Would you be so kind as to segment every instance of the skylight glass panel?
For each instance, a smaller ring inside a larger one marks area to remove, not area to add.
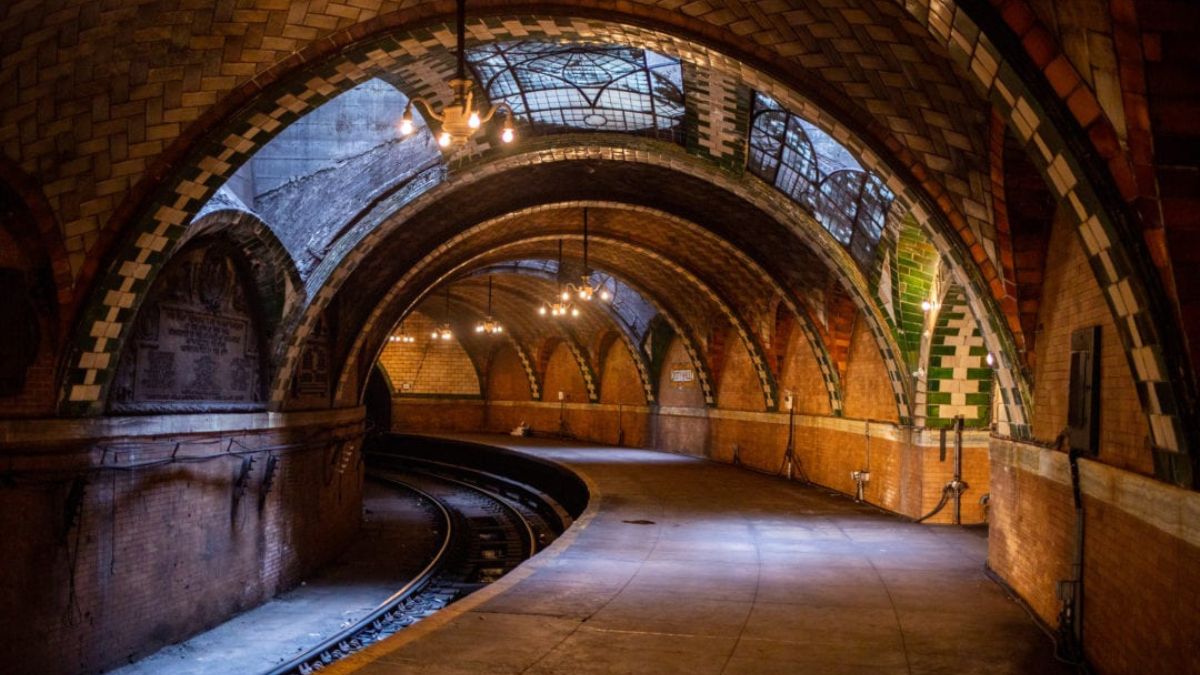
[[[617,45],[520,41],[480,45],[468,50],[467,57],[492,102],[504,101],[512,107],[516,116],[540,132],[576,130],[634,133],[679,140],[684,112],[681,67],[678,59],[639,49]]]
[[[761,94],[755,94],[749,137],[748,170],[814,212],[819,223],[865,268],[870,266],[885,225],[887,214],[894,196],[878,177],[864,170],[850,152],[832,137],[809,122],[784,109],[778,102]]]

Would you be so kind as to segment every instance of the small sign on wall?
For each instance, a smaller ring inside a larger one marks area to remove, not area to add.
[[[695,380],[695,373],[688,363],[675,363],[671,365],[670,378],[673,386],[677,388],[683,388]]]

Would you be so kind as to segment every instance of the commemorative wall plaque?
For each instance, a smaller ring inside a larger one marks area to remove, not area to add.
[[[247,299],[246,286],[232,257],[218,248],[197,249],[183,255],[162,275],[153,294],[138,316],[135,331],[122,356],[110,398],[110,409],[116,412],[171,412],[260,409],[264,400],[258,330]]]

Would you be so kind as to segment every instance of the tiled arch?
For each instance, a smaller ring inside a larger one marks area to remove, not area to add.
[[[682,319],[659,299],[626,280],[622,280],[642,295],[668,323],[680,338],[695,368],[707,404],[714,405],[712,377],[698,347],[698,341]],[[537,241],[556,242],[563,238],[558,235],[521,239],[473,256],[456,264],[448,271],[443,272],[434,283],[428,285],[402,314],[416,307],[432,288],[457,274],[468,272],[482,263],[504,254],[506,249],[514,249]],[[354,398],[348,400],[350,376],[364,355],[369,355],[373,362],[384,345],[373,346],[368,342],[370,331],[366,329],[360,331],[338,378],[334,399],[349,404],[360,400],[363,391],[354,392]],[[448,246],[431,253],[407,271],[390,289],[387,296],[376,303],[367,322],[367,327],[390,320],[383,314],[389,301],[427,269],[432,269],[449,248]],[[619,330],[638,367],[648,399],[652,399],[653,376],[632,339],[625,331]],[[285,396],[289,384],[287,377],[281,372],[274,392]],[[531,361],[530,376],[536,379],[541,371],[540,363]],[[610,315],[609,320],[620,328],[620,321]],[[485,228],[495,222],[482,224],[473,229]],[[460,238],[465,239],[468,233],[464,233]],[[359,383],[364,391],[365,383]]]
[[[619,318],[610,310],[605,311],[615,327],[608,331],[625,346],[638,372],[647,404],[655,402],[655,386],[650,375],[648,363],[644,355],[638,347],[636,338],[624,321]],[[557,276],[532,270],[516,270],[492,267],[488,273],[497,275],[512,274],[534,276],[556,280]],[[594,351],[597,369],[602,366],[604,354],[598,349]],[[603,382],[598,379],[597,387],[603,387]]]
[[[1170,456],[1187,450],[1183,424],[1176,410],[1190,416],[1192,411],[1183,407],[1188,398],[1179,394],[1189,386],[1176,361],[1185,358],[1181,350],[1163,348],[1164,341],[1177,339],[1177,329],[1158,298],[1161,292],[1136,256],[1130,256],[1126,248],[1132,245],[1125,229],[1114,222],[1114,215],[1099,199],[1093,176],[1083,174],[1077,153],[1063,144],[1059,124],[1039,106],[1023,80],[969,16],[955,5],[936,4],[924,14],[931,34],[942,41],[962,71],[972,74],[1005,116],[1012,120],[1028,144],[1039,154],[1057,192],[1073,206],[1081,224],[1080,233],[1125,340],[1141,398],[1150,418],[1154,441],[1165,463],[1173,461]],[[162,252],[175,236],[199,191],[201,196],[206,188],[192,179],[226,163],[218,157],[230,149],[229,160],[242,144],[234,138],[231,147],[222,148],[211,163],[200,156],[188,185],[173,182],[165,194],[177,196],[160,202],[161,206],[144,219],[137,234],[111,267],[112,275],[102,283],[78,333],[77,350],[71,357],[69,379],[64,384],[64,409],[79,413],[93,412],[109,374],[110,357],[120,345],[122,334],[148,279],[133,279],[127,274],[126,261],[160,263]],[[983,277],[993,289],[999,277],[985,274],[990,266],[987,255],[972,247],[972,256],[985,272]],[[989,341],[1007,343],[1003,327],[990,320]],[[280,65],[275,72],[284,73],[304,62],[309,52]],[[921,184],[935,201],[940,193],[932,177]],[[903,163],[910,155],[898,144],[887,149]],[[1013,361],[1010,343],[995,350],[1006,361]],[[910,171],[919,180],[929,172],[915,162]],[[985,295],[976,293],[971,302],[992,304]],[[283,104],[284,115],[288,106],[303,102],[294,96]],[[976,243],[959,227],[967,246]],[[272,81],[275,73],[269,73],[258,82]],[[990,306],[982,314],[991,317],[995,308]],[[1020,428],[1009,430],[1016,436],[1025,435]],[[979,280],[972,278],[967,288],[973,288]]]
[[[396,68],[450,43],[449,32],[443,25],[391,34],[343,49],[334,61],[321,64],[316,73],[299,73],[285,84],[276,85],[273,97],[261,96],[223,130],[209,135],[219,139],[197,152],[178,173],[185,175],[168,190],[157,208],[140,222],[140,231],[118,255],[118,259],[154,265],[162,260],[197,204],[259,145],[288,121],[341,90],[385,68]],[[871,149],[857,140],[852,132],[780,82],[751,69],[735,59],[664,33],[597,20],[506,17],[502,20],[487,20],[471,25],[473,39],[498,39],[542,34],[557,38],[574,36],[652,46],[665,53],[688,55],[765,91],[797,109],[807,110],[811,119],[861,155],[864,166],[878,168],[881,175],[891,175],[896,188],[900,183]],[[130,278],[123,263],[116,263],[100,291],[78,342],[78,357],[64,385],[64,408],[81,414],[91,411],[103,394],[110,355],[119,348],[129,315],[135,310],[148,279]],[[714,152],[728,154],[729,139],[715,136],[710,139]],[[701,120],[700,127],[714,129],[718,127]]]

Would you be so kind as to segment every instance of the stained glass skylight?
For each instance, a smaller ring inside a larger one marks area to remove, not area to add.
[[[851,254],[865,268],[870,266],[894,196],[878,177],[864,170],[844,146],[809,122],[791,113],[767,96],[756,93],[750,130],[748,164],[750,171],[814,212],[818,220]]]
[[[517,41],[481,45],[468,50],[467,58],[492,102],[505,101],[512,107],[518,119],[530,124],[535,132],[575,130],[626,132],[678,140],[681,135],[684,106],[681,66],[679,60],[645,50],[620,45]]]

